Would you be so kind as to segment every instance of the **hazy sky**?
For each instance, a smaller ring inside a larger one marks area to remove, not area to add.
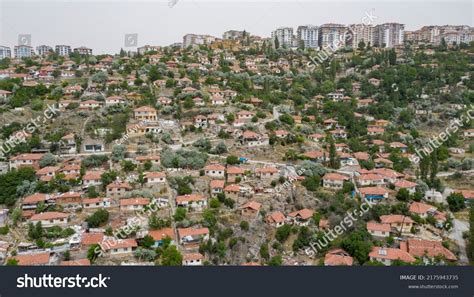
[[[473,0],[437,1],[420,0],[416,1],[403,0],[399,1],[374,1],[338,0],[334,1],[304,0],[283,0],[278,1],[264,0],[257,1],[239,0],[226,1],[222,0],[207,1],[195,0],[133,0],[123,1],[104,0],[100,1],[84,0],[0,0],[0,44],[12,47],[18,43],[18,34],[31,34],[31,42],[34,47],[41,44],[53,45],[60,44],[67,44],[75,47],[84,45],[93,48],[95,54],[106,53],[117,53],[124,44],[124,33],[138,33],[138,45],[166,45],[182,41],[182,36],[188,33],[208,34],[221,37],[223,32],[231,29],[246,30],[256,35],[267,36],[278,26],[291,26],[295,28],[299,25],[310,24],[318,25],[330,22],[347,24],[360,23],[367,13],[375,15],[374,24],[389,22],[398,22],[406,24],[406,30],[413,30],[425,25],[461,24],[473,26]],[[173,7],[171,1],[177,2]]]

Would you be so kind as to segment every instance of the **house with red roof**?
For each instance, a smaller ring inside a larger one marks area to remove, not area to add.
[[[414,194],[416,191],[417,183],[405,180],[399,180],[394,183],[395,188],[398,192],[401,188],[403,188],[407,189],[410,194]]]
[[[276,228],[280,227],[284,225],[286,221],[286,218],[284,214],[283,213],[279,211],[276,211],[270,214],[265,217],[265,222]]]
[[[203,195],[197,194],[188,194],[184,195],[181,195],[176,197],[176,206],[180,207],[191,208],[197,210],[201,210],[207,207],[207,199]]]
[[[227,182],[232,183],[236,182],[237,178],[242,178],[244,174],[244,170],[238,167],[234,166],[230,166],[228,167],[227,168]]]
[[[345,181],[349,181],[349,179],[347,176],[336,173],[327,173],[322,177],[323,182],[323,186],[324,188],[333,189],[342,189]]]
[[[255,175],[261,179],[270,179],[277,178],[279,175],[279,171],[278,169],[274,167],[268,166],[269,167],[257,168],[255,171]]]
[[[204,256],[200,253],[184,253],[183,256],[182,265],[185,266],[199,266],[203,265]]]
[[[54,257],[51,257],[51,255],[48,251],[48,253],[43,253],[27,254],[17,255],[10,258],[10,259],[14,259],[16,260],[18,265],[21,266],[41,266],[50,265],[54,264],[53,259],[54,261]]]
[[[35,169],[39,169],[39,162],[44,155],[45,154],[27,153],[25,154],[21,154],[16,156],[10,157],[9,162],[9,166],[10,170],[13,169],[17,169],[22,167],[29,166],[35,168]]]
[[[225,181],[223,180],[211,180],[210,185],[210,186],[211,195],[216,195],[223,192],[225,184]]]
[[[148,231],[148,235],[152,237],[155,241],[154,245],[152,247],[156,248],[163,245],[165,239],[167,238],[171,240],[170,244],[175,244],[176,238],[173,228],[161,228],[163,229],[156,230],[152,230]]]
[[[242,216],[254,218],[256,218],[258,215],[262,205],[260,203],[253,201],[249,201],[240,207],[240,209]]]
[[[127,199],[121,199],[120,202],[120,210],[123,211],[139,211],[144,209],[144,207],[150,204],[150,199],[148,198],[129,198]]]
[[[384,199],[388,198],[388,191],[386,188],[378,186],[374,186],[376,187],[364,187],[358,188],[358,191],[360,195],[363,199],[370,200],[377,200]]]
[[[286,220],[290,223],[299,226],[308,226],[311,221],[314,212],[312,210],[308,209],[300,209],[302,210],[295,211],[288,214]]]
[[[165,184],[166,182],[166,174],[163,172],[146,172],[144,176],[145,183],[148,185],[154,185]]]
[[[30,220],[33,224],[40,222],[43,227],[62,226],[67,226],[68,222],[68,217],[70,216],[66,213],[65,213],[53,211],[51,212],[45,212],[36,214],[31,217]]]
[[[130,185],[129,183],[125,182],[114,181],[106,186],[106,196],[110,198],[120,198],[124,197],[133,189]]]
[[[366,226],[367,230],[372,236],[376,237],[385,238],[390,236],[391,228],[390,224],[384,223],[378,223],[374,221],[369,221],[371,222],[367,222]]]
[[[350,254],[342,249],[332,249],[325,254],[324,263],[325,266],[352,266],[354,262],[353,258],[350,255]]]
[[[450,250],[443,246],[442,241],[435,241],[419,239],[411,238],[406,241],[402,241],[400,244],[400,249],[405,251],[413,256],[422,258],[426,261],[427,260],[431,260],[435,257],[441,257],[446,260],[451,261],[456,261],[457,257]]]
[[[105,237],[103,241],[99,244],[104,252],[105,256],[117,257],[128,256],[132,255],[134,250],[138,245],[135,239],[115,239],[117,238],[110,239]]]
[[[387,266],[389,266],[395,261],[402,261],[408,263],[412,263],[416,261],[414,257],[407,252],[401,249],[394,248],[378,247],[373,247],[371,252],[369,254],[370,261],[377,261],[382,263]]]
[[[220,179],[224,179],[225,177],[225,166],[224,166],[220,164],[211,164],[204,167],[205,175],[210,177]]]
[[[389,224],[392,230],[392,232],[397,232],[398,234],[401,230],[402,233],[410,233],[412,228],[414,224],[414,222],[410,217],[402,215],[394,214],[392,215],[384,215],[380,216],[380,220],[382,224]]]
[[[193,227],[189,228],[178,228],[177,232],[178,234],[179,243],[186,246],[200,244],[200,243],[209,239],[209,229],[207,228],[196,228]]]
[[[148,106],[141,106],[141,107],[134,109],[134,116],[135,120],[140,121],[157,121],[157,112],[155,108]]]

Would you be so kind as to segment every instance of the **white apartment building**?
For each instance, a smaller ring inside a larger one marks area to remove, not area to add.
[[[357,48],[359,44],[359,43],[363,41],[366,45],[370,43],[372,46],[374,43],[374,26],[370,25],[360,24],[352,24],[348,26],[349,31],[349,35],[350,33],[352,37],[347,39],[347,44],[353,47],[353,48]]]
[[[141,55],[143,55],[148,52],[151,51],[155,51],[159,52],[161,50],[161,46],[156,46],[147,45],[137,48],[137,52]]]
[[[245,31],[231,30],[230,30],[223,33],[223,39],[228,40],[234,40],[241,39],[245,36],[250,36],[250,33]]]
[[[15,58],[26,58],[30,57],[34,55],[34,52],[33,47],[25,45],[19,45],[14,47],[14,54]]]
[[[52,47],[45,45],[41,45],[36,47],[36,51],[37,55],[41,56],[45,56],[49,54],[52,50]]]
[[[299,26],[297,29],[297,37],[299,41],[304,43],[305,48],[317,48],[318,46],[319,27],[312,25],[306,25],[304,26]]]
[[[58,55],[63,56],[68,56],[71,52],[71,46],[67,45],[56,45],[55,47],[55,51]]]
[[[374,45],[378,47],[390,48],[398,45],[402,45],[404,42],[404,25],[397,23],[386,23],[375,26],[374,33]]]
[[[210,44],[216,40],[216,38],[212,36],[208,35],[188,34],[186,34],[183,38],[183,48],[187,48],[189,46],[202,45],[206,44]]]
[[[74,52],[76,52],[80,54],[81,55],[92,55],[92,49],[82,46],[83,47],[74,48]]]
[[[340,24],[324,24],[319,27],[319,32],[318,41],[320,48],[324,48],[330,46],[336,46],[336,44],[338,48],[345,46],[345,33],[347,29],[344,25]]]
[[[4,46],[0,46],[0,59],[9,58],[11,58],[11,49],[8,47]]]
[[[275,40],[275,37],[278,41],[280,46],[292,47],[293,43],[293,28],[289,27],[281,27],[272,32],[271,37],[272,35],[272,40]]]

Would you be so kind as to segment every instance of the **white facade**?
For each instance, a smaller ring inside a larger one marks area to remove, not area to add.
[[[275,40],[275,37],[278,41],[280,46],[284,46],[291,47],[293,44],[293,28],[289,27],[281,27],[272,32],[271,37],[272,35],[272,40]]]
[[[297,30],[297,36],[299,41],[304,43],[305,48],[318,48],[318,44],[319,28],[316,26],[310,25],[307,25],[303,26],[299,26]]]
[[[41,45],[36,47],[36,53],[40,56],[45,56],[49,54],[52,50],[52,47],[45,45]]]
[[[71,47],[68,45],[56,45],[55,47],[55,51],[58,55],[63,56],[68,56],[71,52]]]
[[[0,59],[9,58],[11,58],[11,49],[8,47],[4,46],[0,46]]]
[[[378,47],[383,47],[388,48],[393,47],[399,45],[403,45],[404,41],[404,25],[397,23],[387,23],[381,24],[376,26],[374,32],[374,45]]]
[[[19,46],[15,46],[14,49],[14,54],[15,58],[27,58],[33,56],[34,52],[33,47],[25,45],[21,45]]]

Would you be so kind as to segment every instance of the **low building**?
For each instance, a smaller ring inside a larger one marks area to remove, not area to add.
[[[283,226],[285,223],[286,219],[285,215],[281,212],[280,211],[276,211],[266,216],[265,221],[267,223],[274,227],[278,227],[276,228]]]
[[[367,230],[372,236],[377,237],[386,238],[390,236],[391,228],[390,224],[385,223],[379,223],[372,221],[368,222],[366,226]]]
[[[297,211],[289,213],[286,218],[289,223],[294,224],[298,226],[308,226],[311,221],[314,212],[312,210],[308,209],[302,209]]]
[[[148,172],[146,173],[145,174],[145,182],[150,185],[161,184],[167,183],[166,182],[166,174],[163,172]]]
[[[188,194],[186,195],[177,196],[176,199],[176,206],[181,207],[186,207],[186,208],[190,207],[190,208],[199,210],[203,209],[207,207],[207,200],[203,195],[197,194]]]
[[[21,154],[10,158],[9,161],[9,166],[10,170],[12,169],[16,169],[27,166],[30,166],[36,169],[39,169],[39,162],[44,155],[45,154],[35,154],[30,153],[26,154]]]
[[[103,208],[107,208],[111,206],[111,203],[109,198],[90,198],[86,199],[83,199],[82,204],[83,208],[88,209]]]
[[[416,259],[406,251],[400,249],[394,248],[377,247],[373,247],[371,252],[369,253],[369,257],[371,261],[377,261],[382,263],[387,266],[389,266],[395,261],[402,261],[406,263],[413,263]]]
[[[431,260],[436,257],[441,257],[445,260],[451,261],[455,261],[458,259],[453,252],[448,249],[444,247],[441,241],[436,241],[417,239],[409,239],[400,243],[400,248],[408,253],[413,256],[423,258],[426,260]]]
[[[150,204],[150,199],[148,198],[130,198],[128,199],[121,199],[120,202],[120,210],[123,211],[137,211],[143,210],[144,207]]]
[[[16,260],[18,265],[21,266],[42,266],[54,264],[52,262],[52,258],[49,252],[47,253],[43,253],[27,254],[17,255],[10,258]]]
[[[389,224],[392,230],[392,232],[403,233],[410,233],[414,223],[414,221],[409,217],[401,215],[384,215],[380,217],[380,219],[381,223],[385,224]]]
[[[203,265],[204,256],[202,254],[198,253],[184,253],[183,256],[182,265],[185,266],[199,266]]]
[[[186,246],[187,245],[193,245],[200,244],[200,243],[209,239],[209,229],[207,228],[178,228],[177,232],[178,232],[179,243]]]
[[[257,202],[251,201],[240,207],[241,214],[244,216],[248,217],[255,218],[258,216],[261,206],[261,204]]]
[[[109,240],[105,237],[104,240],[100,245],[106,256],[130,256],[132,255],[134,250],[137,246],[137,243],[135,239],[117,239]]]
[[[52,211],[54,212],[46,212],[33,215],[30,219],[30,222],[34,223],[41,222],[42,227],[63,226],[67,226],[68,222],[68,219],[69,215],[65,213],[60,212],[56,212]]]
[[[279,176],[279,171],[277,168],[273,167],[265,167],[261,168],[257,168],[255,171],[256,176],[260,178],[261,179],[269,179],[278,178]]]
[[[151,247],[155,248],[159,247],[163,245],[165,239],[169,239],[170,240],[170,244],[174,244],[176,240],[175,234],[173,229],[171,228],[161,228],[163,229],[156,230],[152,230],[148,231],[148,235],[152,237],[153,238],[155,242],[153,246]]]
[[[107,197],[112,198],[120,198],[124,197],[133,189],[128,182],[120,182],[116,181],[111,183],[106,186],[106,193]]]
[[[388,190],[385,188],[377,186],[378,187],[367,187],[359,188],[359,193],[362,198],[368,200],[379,200],[388,198]]]
[[[328,173],[323,176],[323,186],[324,188],[335,189],[342,189],[345,181],[349,181],[349,179],[347,176],[336,173]]]
[[[334,249],[329,251],[325,254],[324,263],[325,266],[352,266],[354,261],[352,257],[345,251],[341,249]]]
[[[224,179],[225,177],[225,166],[218,164],[212,164],[205,166],[204,169],[206,176],[212,177],[213,178]]]

